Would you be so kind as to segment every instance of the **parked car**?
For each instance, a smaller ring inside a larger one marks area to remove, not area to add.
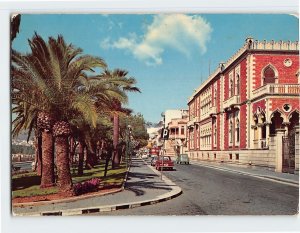
[[[148,157],[148,155],[146,154],[142,154],[141,158],[143,159],[147,159]]]
[[[179,164],[183,164],[181,163],[188,164],[189,164],[189,158],[187,154],[181,154],[177,156],[176,163]]]
[[[157,159],[158,161],[158,156],[153,156],[151,160],[151,166],[155,166]]]
[[[155,164],[155,168],[158,170],[166,169],[171,170],[175,169],[174,168],[174,163],[171,158],[170,156],[159,156]]]

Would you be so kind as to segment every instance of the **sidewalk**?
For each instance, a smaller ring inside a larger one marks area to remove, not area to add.
[[[212,168],[225,171],[236,173],[244,175],[248,175],[254,177],[262,179],[266,179],[283,183],[294,186],[298,186],[299,188],[299,175],[294,174],[282,173],[277,172],[263,168],[254,166],[244,167],[237,165],[233,165],[225,163],[203,161],[191,160],[191,163],[194,164],[198,165]]]
[[[144,163],[144,161],[138,158],[133,158],[131,167],[128,176],[124,191],[104,196],[94,197],[90,197],[80,200],[76,200],[72,202],[56,203],[54,204],[36,205],[21,207],[13,207],[13,213],[17,216],[26,216],[31,215],[35,216],[44,215],[76,215],[85,213],[109,211],[137,207],[143,205],[148,205],[163,201],[168,200],[181,194],[181,189],[167,178],[163,176],[163,180],[160,179],[159,173],[149,166]]]

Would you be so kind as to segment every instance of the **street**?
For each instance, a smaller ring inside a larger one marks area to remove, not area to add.
[[[298,202],[298,188],[266,180],[263,180],[248,176],[221,171],[196,165],[176,165],[176,171],[163,171],[165,175],[182,188],[183,194],[171,200],[153,205],[124,210],[113,211],[109,213],[98,213],[92,215],[292,215],[297,214]]]

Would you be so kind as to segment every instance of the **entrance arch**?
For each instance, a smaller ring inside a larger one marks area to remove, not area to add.
[[[275,136],[276,132],[276,129],[284,128],[283,124],[284,120],[284,117],[282,113],[277,110],[276,111],[272,113],[270,119],[271,117],[270,133],[271,136]]]

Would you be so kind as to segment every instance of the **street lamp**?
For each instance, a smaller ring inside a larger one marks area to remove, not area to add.
[[[130,124],[128,125],[127,126],[127,133],[126,137],[127,135],[126,146],[126,158],[127,162],[126,164],[128,168],[128,162],[132,163],[131,162],[131,157],[130,144],[132,129]]]

